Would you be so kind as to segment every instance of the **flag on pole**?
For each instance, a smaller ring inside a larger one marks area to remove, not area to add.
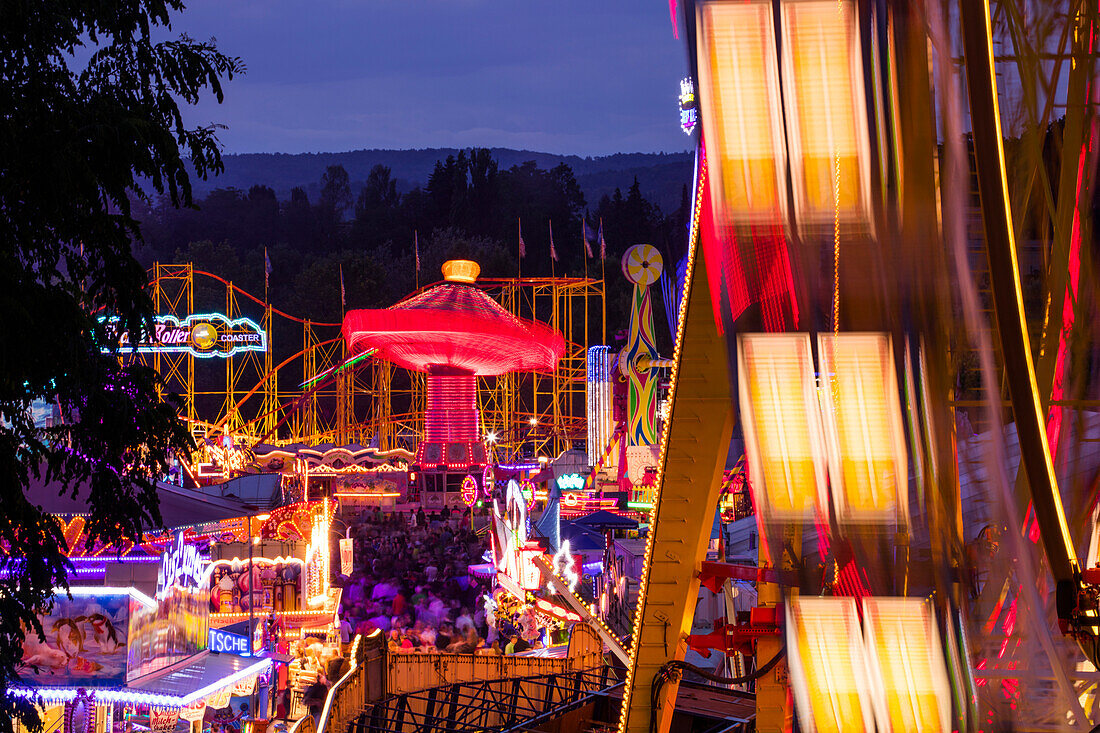
[[[269,258],[268,253],[267,247],[264,248],[265,264],[265,292],[269,285],[269,277],[273,270],[271,262]]]
[[[518,236],[519,256],[521,259],[525,257],[526,253],[526,248],[524,240],[522,236],[522,231],[521,220],[517,218],[518,232]]]
[[[598,238],[600,249],[600,255],[601,259],[606,259],[607,254],[606,247],[606,243],[604,237],[602,220],[602,216],[600,220],[598,232]]]
[[[339,265],[340,288],[341,306],[342,312],[346,310],[346,302],[345,291],[344,278],[342,268],[342,262]]]
[[[421,262],[419,254],[418,239],[418,232],[414,229],[414,241],[415,263],[415,268],[418,273],[421,268]]]
[[[587,258],[591,259],[594,257],[591,245],[596,239],[596,234],[588,223],[587,218],[582,216],[582,237]]]
[[[550,254],[553,261],[556,262],[558,261],[558,256],[554,244],[552,232],[552,220],[549,225],[550,250]]]

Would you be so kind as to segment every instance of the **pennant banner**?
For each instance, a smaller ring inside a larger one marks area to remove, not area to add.
[[[202,720],[204,716],[206,708],[206,699],[190,703],[179,710],[179,718],[186,721],[193,722]]]
[[[234,687],[230,686],[220,690],[208,698],[208,706],[214,710],[221,710],[225,708],[229,705],[231,695]]]
[[[233,687],[231,693],[233,697],[240,697],[249,696],[253,694],[257,680],[257,675],[253,675],[237,682]]]

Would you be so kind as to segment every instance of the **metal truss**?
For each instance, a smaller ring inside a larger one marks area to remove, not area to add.
[[[498,733],[527,731],[607,695],[620,685],[609,666],[595,670],[447,685],[395,696],[368,705],[360,716],[349,725],[348,733],[431,733],[435,731],[493,731]]]

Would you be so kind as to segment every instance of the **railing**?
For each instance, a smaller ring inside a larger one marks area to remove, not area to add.
[[[351,733],[422,733],[426,731],[536,731],[551,721],[609,694],[622,685],[609,667],[603,666],[596,669],[543,676],[471,681],[392,696],[367,705],[347,729]],[[560,726],[562,730],[574,730],[578,721],[572,727]]]
[[[369,637],[356,636],[349,655],[351,662],[351,669],[330,688],[317,723],[314,727],[312,716],[308,715],[299,721],[299,725],[308,718],[311,728],[299,730],[296,725],[290,733],[324,733],[328,730],[339,731],[345,730],[349,722],[360,712],[367,701],[369,689],[369,676],[370,666],[367,661],[381,660],[381,648],[375,641],[381,632],[376,631]]]
[[[334,726],[333,730],[339,731],[345,729],[348,721],[360,711],[365,701],[365,668],[361,665],[357,665],[342,677],[330,690],[321,714],[317,727],[318,733],[324,733],[330,724]]]
[[[602,665],[602,654],[595,652],[579,656],[558,658],[488,655],[433,653],[411,653],[387,654],[386,694],[392,696],[451,684],[560,674],[594,668]]]
[[[290,733],[317,733],[317,729],[312,715],[307,714],[296,722],[290,729]]]

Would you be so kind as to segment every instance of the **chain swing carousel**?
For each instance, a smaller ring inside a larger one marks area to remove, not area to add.
[[[547,325],[515,317],[474,285],[481,268],[473,261],[453,260],[443,264],[444,283],[386,309],[351,310],[344,318],[343,333],[351,355],[375,349],[376,357],[427,375],[427,394],[424,433],[410,468],[410,490],[419,493],[421,503],[428,511],[462,507],[462,484],[470,476],[483,490],[484,470],[489,463],[479,422],[477,379],[521,371],[554,372],[566,348],[563,336]]]

